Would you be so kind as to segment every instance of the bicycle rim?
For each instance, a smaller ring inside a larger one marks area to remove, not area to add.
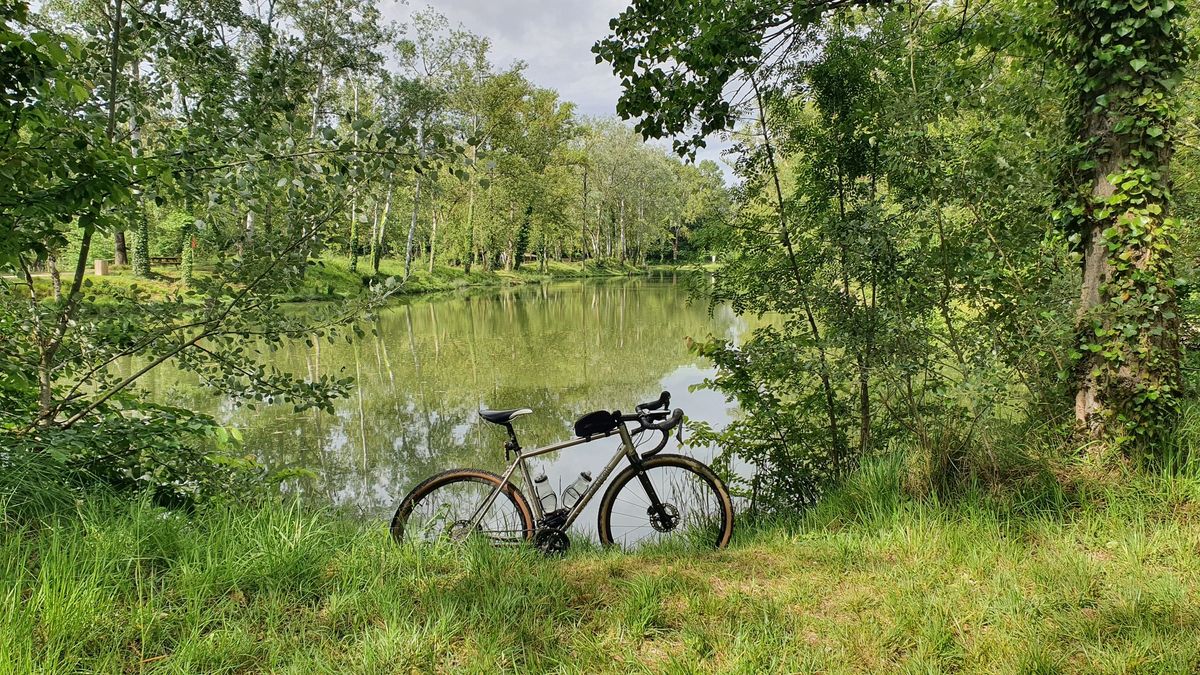
[[[486,541],[496,546],[514,545],[528,538],[532,525],[528,509],[513,488],[502,490],[476,523],[472,521],[478,510],[499,483],[499,478],[487,472],[465,470],[436,477],[417,487],[402,503],[393,521],[392,534],[397,541],[417,545],[463,542],[472,539]]]
[[[732,533],[732,506],[729,496],[717,477],[703,465],[683,457],[660,456],[644,462],[643,469],[658,499],[658,505],[653,504],[636,471],[631,468],[621,473],[606,494],[601,510],[600,531],[603,542],[629,549],[658,546],[683,546],[691,548],[724,548]]]

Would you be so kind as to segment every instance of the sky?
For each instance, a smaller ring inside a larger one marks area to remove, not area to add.
[[[385,17],[404,23],[410,15],[430,6],[447,17],[452,24],[460,24],[469,31],[492,39],[493,62],[501,67],[519,59],[527,64],[527,76],[535,85],[556,89],[563,99],[574,102],[582,116],[615,116],[615,106],[621,91],[620,83],[606,64],[596,64],[591,48],[595,41],[608,35],[608,21],[627,6],[629,0],[413,0],[407,5],[395,0],[382,0],[381,7]],[[709,139],[709,147],[698,152],[697,159],[714,159],[721,166],[729,180],[732,173],[719,155],[729,144],[716,137]]]

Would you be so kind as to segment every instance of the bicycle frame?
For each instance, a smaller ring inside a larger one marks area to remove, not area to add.
[[[515,459],[502,476],[500,484],[495,487],[470,519],[470,530],[478,527],[483,517],[507,484],[516,470],[520,469],[526,488],[533,497],[532,502],[536,521],[540,522],[545,516],[540,499],[538,499],[526,461],[531,458],[619,435],[622,443],[601,472],[575,504],[569,510],[561,529],[566,530],[577,518],[615,469],[623,457],[627,458],[633,466],[640,465],[641,460],[633,443],[632,436],[625,423],[621,421],[614,430],[586,438],[578,438],[526,451],[517,448]],[[651,494],[651,500],[658,501],[647,481],[643,478],[643,484]]]

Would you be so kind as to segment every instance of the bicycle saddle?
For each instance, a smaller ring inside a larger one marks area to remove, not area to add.
[[[485,420],[495,424],[504,425],[509,423],[516,418],[534,412],[528,408],[521,408],[519,409],[497,410],[480,410],[479,415]]]

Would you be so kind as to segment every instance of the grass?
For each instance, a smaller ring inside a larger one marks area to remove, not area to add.
[[[392,545],[382,523],[359,524],[295,505],[208,507],[186,518],[144,504],[98,501],[75,506],[70,515],[33,526],[8,525],[0,534],[0,668],[15,672],[279,672],[283,673],[512,672],[1195,672],[1200,666],[1200,478],[1174,474],[1080,487],[1069,494],[1053,486],[1020,503],[971,493],[950,504],[901,496],[898,463],[870,464],[822,505],[794,522],[742,525],[731,549],[720,552],[659,551],[630,555],[581,547],[561,560],[545,560],[531,552],[465,548],[421,554]]]
[[[537,263],[528,264],[518,271],[495,270],[486,272],[477,267],[469,274],[456,267],[437,266],[431,273],[424,264],[415,265],[412,273],[400,293],[411,295],[471,288],[499,287],[557,280],[638,275],[658,269],[676,269],[668,266],[641,267],[615,261],[587,261],[583,262],[550,262],[543,273]],[[369,260],[360,260],[357,272],[349,272],[349,259],[334,257],[320,260],[319,264],[309,269],[302,284],[285,294],[286,301],[297,302],[346,298],[361,294],[371,275]],[[88,275],[101,302],[112,292],[124,291],[135,285],[153,297],[160,297],[179,287],[179,271],[177,267],[161,266],[154,269],[154,275],[147,279],[135,277],[129,267],[111,267],[109,275],[98,277]],[[403,261],[386,259],[381,261],[379,277],[404,277]],[[50,295],[50,279],[43,276],[34,281],[40,295]],[[196,275],[202,275],[210,272],[204,265],[196,264]]]

